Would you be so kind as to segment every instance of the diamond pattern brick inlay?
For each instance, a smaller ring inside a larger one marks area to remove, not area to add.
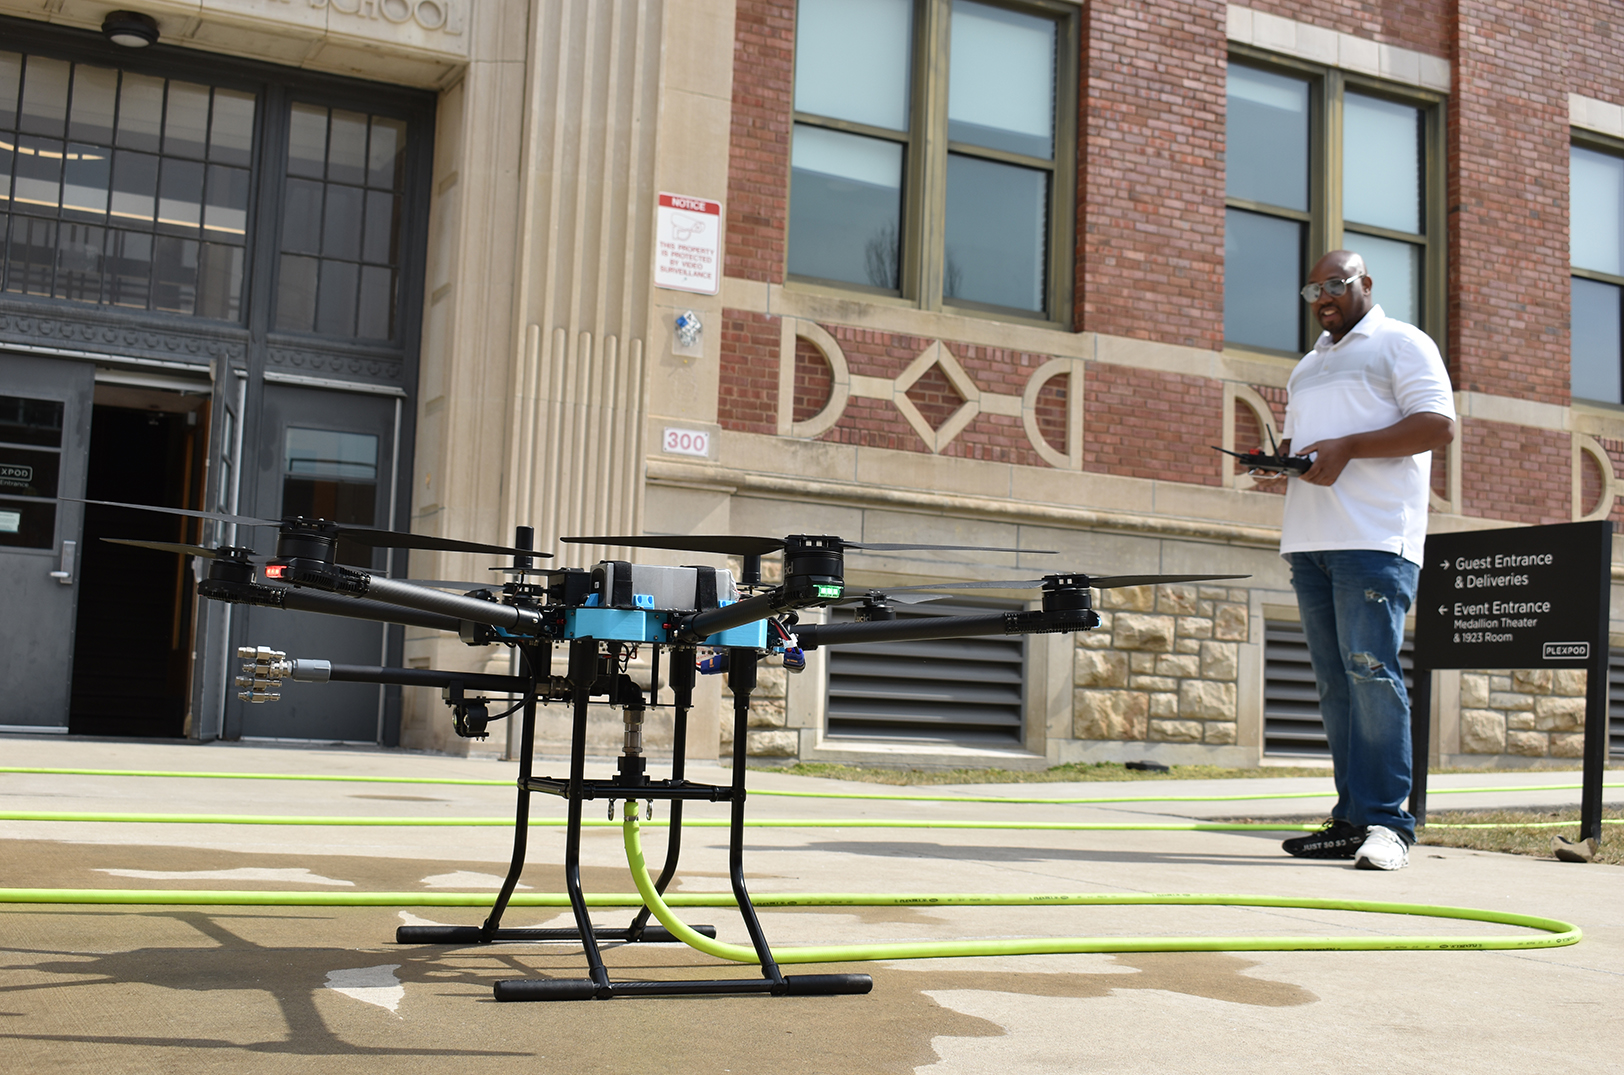
[[[933,431],[939,431],[966,402],[940,365],[933,365],[908,388],[905,394],[918,410],[921,416]]]

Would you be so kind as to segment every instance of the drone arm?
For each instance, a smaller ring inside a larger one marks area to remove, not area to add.
[[[1012,634],[1063,633],[1089,629],[1099,625],[1098,615],[1090,607],[1062,608],[952,616],[797,626],[794,632],[802,650],[812,650],[821,645],[902,641]]]
[[[337,595],[314,590],[264,585],[252,582],[211,577],[201,581],[197,588],[198,596],[231,604],[243,604],[333,615],[458,633],[462,622],[454,617],[369,600]]]
[[[447,617],[523,632],[537,630],[541,625],[541,615],[534,610],[445,592],[377,576],[366,576],[364,595],[377,601],[438,614]]]
[[[916,640],[1021,633],[1012,623],[1011,618],[1016,614],[1000,612],[958,617],[937,616],[905,619],[843,623],[798,625],[794,630],[802,650],[811,650],[823,645],[869,642],[911,641]]]
[[[723,607],[698,613],[683,622],[677,632],[681,640],[689,642],[699,641],[711,635],[776,615],[805,604],[790,597],[780,588],[775,589]]]
[[[378,601],[351,598],[298,588],[281,589],[280,607],[294,611],[305,611],[399,624],[455,633],[460,629],[461,621],[454,617],[399,606]]]

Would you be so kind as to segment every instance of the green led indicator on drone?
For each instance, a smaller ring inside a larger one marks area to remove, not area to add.
[[[816,588],[817,596],[821,598],[837,599],[843,596],[843,588],[839,585],[820,584]]]

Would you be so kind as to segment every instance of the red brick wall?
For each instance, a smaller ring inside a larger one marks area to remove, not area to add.
[[[724,309],[719,377],[718,422],[722,428],[743,432],[775,434],[778,398],[778,353],[780,318],[740,310]]]
[[[1624,81],[1624,10],[1613,0],[1565,0],[1564,30],[1568,52],[1569,73],[1566,89],[1582,95],[1617,103],[1624,97],[1619,84]]]
[[[819,437],[823,440],[870,447],[926,452],[930,450],[891,402],[853,397],[837,425]],[[835,325],[823,325],[840,344],[852,374],[895,379],[933,342],[929,339]],[[968,458],[1030,466],[1047,466],[1028,439],[1021,419],[1012,416],[980,414],[938,454],[949,457]],[[1032,373],[1049,361],[1051,356],[955,343],[946,345],[981,392],[1021,396]],[[916,381],[907,394],[932,428],[939,428],[964,401],[938,367]],[[1049,424],[1059,428],[1049,441],[1064,451],[1064,378],[1054,378],[1040,397],[1040,422],[1047,411]]]
[[[1460,434],[1460,447],[1463,452],[1463,511],[1465,515],[1536,525],[1571,522],[1571,437],[1566,432],[1536,429],[1497,422],[1465,419]]]
[[[811,341],[796,336],[794,380],[793,422],[807,421],[821,413],[830,400],[833,390],[833,373],[826,357]]]
[[[1491,0],[1459,0],[1456,30],[1455,89],[1448,111],[1449,363],[1456,388],[1559,404],[1569,402],[1568,114],[1561,11],[1550,6]]]
[[[1265,433],[1250,406],[1238,401],[1235,407],[1235,450],[1245,452],[1255,447],[1270,450],[1269,435]],[[1268,404],[1277,430],[1283,425],[1286,401],[1286,389],[1269,386],[1251,385]],[[1261,478],[1248,491],[1280,495],[1285,492],[1286,480]],[[1236,473],[1245,473],[1245,467],[1237,461],[1228,463]]]
[[[940,429],[964,404],[965,400],[939,365],[933,365],[907,389],[905,394],[933,430]]]
[[[1214,0],[1096,0],[1088,5],[1083,46],[1085,133],[1080,152],[1078,261],[1075,302],[1077,328],[1109,334],[1214,349],[1222,347],[1223,297],[1224,137],[1226,56],[1225,3]]]
[[[1583,453],[1587,466],[1583,510],[1587,511],[1596,507],[1596,499],[1599,492],[1600,476],[1599,469],[1589,457],[1587,453]],[[1598,438],[1598,442],[1602,446],[1609,458],[1616,476],[1624,477],[1624,440]],[[1617,497],[1608,516],[1616,524],[1624,524],[1624,497]]]
[[[793,101],[794,0],[737,0],[724,275],[758,281],[779,282],[783,280]]]
[[[1068,453],[1070,449],[1068,434],[1068,410],[1071,376],[1067,373],[1050,378],[1040,389],[1034,407],[1039,434],[1048,446],[1060,453]]]
[[[1246,0],[1245,7],[1301,22],[1438,56],[1449,56],[1449,32],[1451,5],[1447,0],[1326,0],[1310,4],[1297,0]]]
[[[1085,376],[1084,405],[1084,470],[1104,473],[1215,486],[1222,484],[1222,456],[1209,446],[1221,443],[1222,389],[1218,381],[1102,363],[1090,363]]]

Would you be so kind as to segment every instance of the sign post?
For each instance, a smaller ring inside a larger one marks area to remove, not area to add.
[[[1431,674],[1434,669],[1586,669],[1587,675],[1581,838],[1600,838],[1602,777],[1608,750],[1608,682],[1612,523],[1602,521],[1428,535],[1418,590],[1414,650],[1416,697],[1412,706],[1412,746],[1418,765],[1410,811],[1424,824]]]

